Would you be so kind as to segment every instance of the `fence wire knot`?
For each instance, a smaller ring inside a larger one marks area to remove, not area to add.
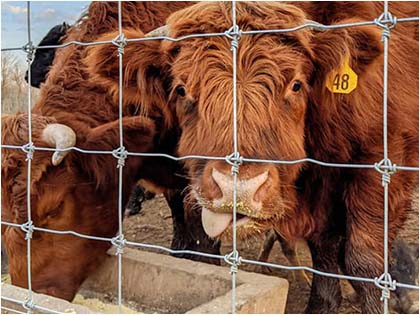
[[[125,164],[125,159],[127,158],[128,154],[128,152],[126,151],[124,146],[120,147],[119,148],[112,151],[112,155],[117,159],[118,159],[118,163],[117,168],[123,167]]]
[[[379,162],[380,163],[375,163],[374,166],[375,170],[382,174],[382,186],[384,186],[391,183],[391,176],[392,175],[397,171],[397,167],[396,164],[392,164],[391,160],[389,159],[384,159]]]
[[[233,251],[230,253],[225,255],[224,257],[224,261],[231,266],[230,269],[230,274],[235,273],[238,271],[238,267],[241,263],[242,258],[239,255],[238,251]]]
[[[308,27],[317,32],[325,32],[326,30],[323,24],[310,20],[305,20],[305,23]]]
[[[121,33],[112,40],[112,44],[113,44],[118,47],[118,53],[121,55],[125,54],[124,53],[124,48],[127,44],[127,40],[123,33]]]
[[[26,301],[22,303],[22,306],[25,310],[30,311],[34,309],[35,305],[33,301],[33,298],[31,297],[26,300]]]
[[[240,30],[238,25],[234,25],[236,26],[233,26],[228,30],[224,32],[225,36],[231,39],[231,50],[236,49],[238,48],[239,44],[239,40],[242,34],[242,31]]]
[[[230,165],[232,166],[232,171],[231,169],[232,174],[238,174],[240,165],[242,165],[243,161],[243,157],[241,156],[240,156],[239,152],[235,152],[225,157],[225,161]]]
[[[34,230],[34,226],[32,221],[29,221],[21,225],[20,229],[26,233],[25,238],[25,240],[32,239],[32,235]]]
[[[394,16],[389,12],[385,13],[384,11],[378,18],[374,19],[375,24],[383,29],[382,33],[382,37],[381,41],[383,42],[386,38],[390,39],[390,30],[396,26],[397,22],[397,18]]]
[[[126,243],[126,239],[125,239],[123,234],[121,234],[111,239],[111,244],[117,248],[116,256],[117,255],[123,254],[123,248],[125,247]]]
[[[35,150],[35,148],[32,142],[26,144],[21,147],[22,151],[24,151],[25,152],[27,156],[25,160],[26,161],[32,160],[33,158],[33,154]]]
[[[374,278],[374,282],[375,286],[376,286],[382,290],[381,301],[384,301],[384,299],[389,299],[390,297],[390,290],[395,291],[396,289],[396,280],[393,280],[390,274],[388,273],[383,273],[380,277],[376,277]]]
[[[34,57],[35,51],[35,47],[32,42],[32,40],[22,47],[22,49],[26,54],[26,61],[27,63],[31,63]]]

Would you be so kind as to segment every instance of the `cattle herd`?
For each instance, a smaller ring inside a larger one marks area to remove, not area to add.
[[[322,161],[352,164],[373,164],[383,160],[383,57],[382,28],[373,25],[321,31],[307,27],[296,32],[241,35],[237,53],[237,148],[242,157],[270,160],[297,160],[309,157]],[[314,268],[323,271],[372,278],[383,274],[383,230],[384,212],[381,174],[373,169],[333,168],[312,164],[243,163],[239,169],[237,185],[237,236],[242,239],[274,230],[283,243],[303,237],[309,244]],[[225,36],[192,38],[181,41],[155,40],[128,43],[124,48],[122,118],[125,149],[130,152],[163,153],[175,156],[196,155],[224,157],[233,152],[232,69],[231,40]],[[111,151],[119,147],[119,58],[115,44],[88,46],[72,45],[57,49],[37,50],[32,67],[31,82],[40,88],[40,97],[32,109],[32,140],[35,146],[64,149],[75,146],[87,150]],[[128,156],[123,167],[123,205],[127,204],[134,189],[129,205],[133,214],[139,206],[137,196],[144,196],[145,188],[154,193],[163,193],[172,211],[173,227],[172,248],[220,254],[220,241],[230,241],[232,237],[232,166],[224,161],[189,159],[179,162],[162,157]],[[118,174],[115,157],[109,154],[87,154],[72,150],[61,152],[37,151],[33,154],[31,178],[31,207],[33,224],[38,227],[110,238],[118,233]],[[388,124],[389,159],[397,165],[418,167],[418,24],[400,22],[391,32],[389,53]],[[34,231],[32,238],[32,289],[71,301],[82,282],[103,260],[110,243],[72,236]],[[231,2],[122,2],[122,25],[125,38],[142,38],[155,34],[154,30],[171,37],[208,33],[223,33],[232,26]],[[238,2],[236,8],[237,24],[242,31],[291,28],[310,20],[325,24],[342,24],[376,19],[383,11],[383,4],[376,2]],[[59,24],[46,35],[44,45],[65,43],[74,40],[85,42],[112,40],[118,36],[118,7],[116,2],[93,2],[74,25]],[[27,222],[26,153],[2,147],[2,221],[20,224]],[[391,244],[410,210],[411,197],[418,184],[416,172],[398,171],[392,176],[389,192],[389,240]],[[13,284],[27,288],[27,266],[25,232],[18,228],[2,225],[2,238],[9,260],[9,270]],[[313,275],[308,313],[336,313],[342,298],[338,279]],[[22,146],[28,143],[28,113],[13,115],[2,115],[2,144]],[[334,93],[327,87],[330,73],[347,65],[357,74],[357,87],[349,94]],[[353,281],[365,314],[382,312],[381,291],[371,283]],[[418,16],[418,2],[390,3],[390,11],[397,17]],[[189,258],[217,264],[219,260],[183,255]]]

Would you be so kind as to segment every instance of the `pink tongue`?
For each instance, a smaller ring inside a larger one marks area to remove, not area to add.
[[[213,238],[219,235],[228,227],[232,220],[233,216],[231,213],[217,213],[207,209],[203,207],[202,210],[202,223],[205,231],[208,236]]]

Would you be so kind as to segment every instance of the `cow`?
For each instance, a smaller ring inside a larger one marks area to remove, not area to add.
[[[240,156],[269,160],[300,160],[308,157],[323,161],[351,164],[379,164],[384,158],[383,145],[382,88],[383,58],[382,29],[376,25],[324,31],[308,28],[294,32],[246,35],[240,37],[237,55],[237,142]],[[308,241],[315,269],[338,274],[340,268],[345,274],[370,278],[379,277],[383,272],[383,224],[384,220],[382,174],[375,169],[325,167],[314,163],[244,163],[239,167],[237,190],[237,236],[242,239],[274,228],[285,239],[303,238]],[[125,47],[124,90],[127,102],[140,103],[139,95],[153,94],[168,104],[180,129],[177,154],[182,155],[228,156],[233,152],[232,69],[231,39],[225,36],[191,38],[175,42],[166,40],[141,42]],[[392,31],[389,54],[388,125],[389,159],[398,165],[418,166],[418,33],[413,25],[399,24]],[[330,10],[328,3],[270,3],[238,2],[236,8],[237,24],[241,30],[293,28],[313,18],[318,9],[322,13],[318,18],[332,24],[358,22],[379,17],[383,11],[380,4],[365,2],[338,4]],[[225,161],[189,159],[184,162],[191,182],[189,200],[195,200],[201,211],[203,225],[209,237],[230,241],[232,234],[232,185],[231,164],[240,163],[239,159]],[[232,26],[230,2],[202,2],[171,14],[166,27],[158,31],[172,37],[208,33],[223,33]],[[389,193],[389,240],[390,244],[405,218],[416,177],[414,172],[397,171],[392,177]],[[339,280],[314,274],[307,312],[322,313],[336,313],[342,299]],[[118,89],[116,80],[109,79],[109,74],[115,73],[118,63],[108,58],[112,47],[90,47],[90,71],[114,96]],[[348,94],[332,93],[327,87],[331,74],[348,65],[358,77],[357,88]],[[371,283],[351,281],[361,300],[363,313],[381,312],[380,290]],[[418,12],[417,3],[390,3],[390,12]],[[140,30],[127,28],[123,32],[130,38],[145,36]],[[115,32],[97,38],[103,40],[114,38]]]
[[[45,82],[46,77],[54,59],[56,48],[46,48],[44,49],[39,49],[35,51],[34,58],[31,64],[31,86],[38,88],[40,87],[41,83]],[[48,32],[39,43],[38,46],[48,46],[57,45],[61,44],[61,39],[66,33],[70,26],[64,22],[61,24],[59,24],[51,28]],[[28,70],[25,73],[25,81],[28,82]]]
[[[87,53],[86,47],[70,45],[57,51],[46,82],[41,86],[39,98],[31,111],[32,141],[35,146],[67,149],[76,146],[83,149],[113,151],[112,155],[83,154],[76,151],[34,151],[31,165],[31,219],[35,227],[64,231],[70,230],[90,236],[113,238],[118,231],[118,177],[117,162],[124,165],[122,183],[123,187],[122,204],[126,204],[130,191],[140,178],[157,183],[165,188],[166,196],[174,212],[174,222],[185,226],[175,227],[173,249],[189,249],[219,253],[218,243],[208,238],[199,224],[190,228],[184,219],[181,193],[188,183],[185,178],[174,175],[183,169],[173,161],[161,158],[129,157],[123,160],[120,152],[114,150],[119,147],[119,115],[118,104],[103,86],[89,80],[83,61]],[[33,290],[71,301],[80,285],[104,258],[111,243],[63,234],[41,232],[35,229],[32,234],[31,269]],[[124,134],[123,143],[126,150],[133,152],[152,152],[173,153],[176,145],[176,131],[172,126],[170,112],[155,102],[147,116],[137,114],[135,104],[124,104],[122,122]],[[25,224],[28,220],[26,179],[28,175],[26,162],[27,154],[19,150],[3,147],[2,152],[2,222]],[[86,14],[66,32],[63,43],[74,40],[86,42],[93,40],[101,34],[118,29],[117,2],[92,2]],[[170,13],[191,4],[187,2],[124,2],[122,6],[123,22],[124,27],[134,27],[147,32],[161,25]],[[2,238],[9,261],[9,268],[12,284],[27,288],[27,266],[25,232],[18,228],[2,224]],[[2,144],[22,146],[28,143],[29,118],[27,113],[2,116]]]

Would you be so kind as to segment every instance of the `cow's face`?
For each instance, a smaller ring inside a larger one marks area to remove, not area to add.
[[[55,53],[55,49],[43,49],[37,51],[34,56],[34,59],[31,65],[31,86],[38,88],[40,87],[41,83],[45,82],[48,73],[54,59]],[[25,75],[25,79],[28,83],[28,71],[26,71]]]
[[[115,220],[110,220],[105,207],[95,203],[96,182],[87,182],[78,177],[78,165],[71,161],[72,155],[58,165],[57,160],[51,160],[51,152],[36,151],[33,156],[31,171],[31,219],[35,227],[63,231],[73,230],[86,235],[104,235],[104,230],[116,228],[111,226]],[[109,246],[108,242],[97,242],[73,236],[36,231],[32,233],[31,253],[32,286],[35,291],[71,300],[82,282]],[[27,169],[26,154],[20,150],[2,149],[2,221],[22,224],[28,221],[27,210]],[[16,227],[2,226],[2,236],[9,259],[9,267],[12,283],[27,288],[27,248],[24,231]],[[2,117],[2,144],[21,145],[27,143],[27,115]],[[50,126],[59,126],[54,119],[32,115],[33,141],[36,146],[47,147],[51,145],[48,133],[43,132]]]
[[[292,32],[241,36],[237,53],[237,140],[239,152],[243,157],[270,160],[298,160],[306,157],[305,139],[308,135],[307,120],[310,112],[316,111],[316,104],[334,98],[342,100],[344,96],[331,94],[325,87],[326,79],[331,71],[342,65],[345,59],[349,58],[354,70],[360,75],[365,69],[381,52],[378,31],[374,28],[365,28],[320,32],[307,28]],[[233,132],[233,93],[231,40],[225,37],[212,37],[190,39],[178,42],[162,41],[161,52],[170,65],[172,89],[169,95],[169,104],[182,130],[179,142],[179,155],[228,156],[234,151]],[[303,166],[299,164],[288,165],[271,163],[244,163],[239,170],[237,185],[237,234],[243,237],[259,233],[273,227],[285,237],[305,237],[313,230],[314,222],[308,211],[297,206],[296,182]],[[233,178],[230,165],[223,161],[188,159],[185,164],[191,179],[193,197],[203,206],[202,218],[203,226],[210,237],[229,238],[231,234],[233,193]],[[231,27],[231,5],[226,2],[201,3],[173,14],[168,20],[168,36],[175,37],[199,33],[221,33]],[[239,3],[237,7],[237,23],[242,31],[291,28],[306,23],[305,13],[297,7],[281,3]],[[342,23],[355,21],[347,20]]]
[[[309,77],[312,71],[309,43],[309,31],[296,33],[247,36],[241,36],[237,56],[237,104],[238,150],[242,156],[261,159],[297,160],[305,157],[304,140],[304,121],[309,89]],[[225,37],[191,39],[177,43],[163,43],[164,52],[172,59],[173,90],[170,99],[170,104],[175,112],[182,130],[178,151],[179,155],[227,156],[233,152],[233,101],[232,56],[230,40]],[[292,213],[296,202],[294,183],[298,176],[301,165],[286,166],[267,163],[245,163],[240,168],[237,185],[237,229],[240,236],[261,232],[280,220],[286,219]],[[210,237],[229,236],[231,232],[233,179],[230,165],[223,161],[209,161],[190,159],[186,163],[192,183],[193,195],[203,207],[202,222]],[[219,12],[229,11],[221,4],[215,3],[206,7],[196,20],[174,17],[170,19],[169,28],[174,30],[170,35],[175,37],[200,32],[200,27],[205,28],[206,32],[222,32],[230,27],[231,20]],[[268,20],[272,25],[265,25],[264,19],[268,19],[261,11],[250,21],[251,13],[246,13],[247,5],[238,8],[238,24],[242,29],[281,28],[294,26],[304,22],[304,18],[296,9],[285,6],[278,8],[277,21]],[[207,15],[218,17],[210,20]]]

